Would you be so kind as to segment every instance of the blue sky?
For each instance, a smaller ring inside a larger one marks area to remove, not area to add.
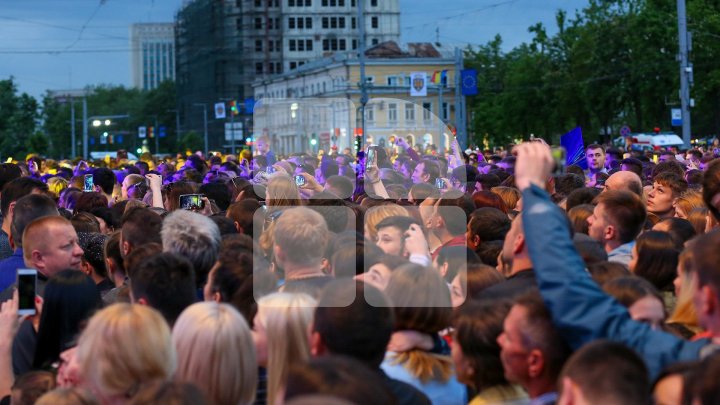
[[[0,79],[14,76],[21,91],[38,97],[47,89],[81,88],[92,84],[130,84],[129,26],[137,22],[171,22],[183,0],[0,0]],[[400,0],[401,16],[401,38],[403,42],[435,41],[438,28],[440,42],[458,44],[483,44],[499,33],[504,38],[506,50],[530,38],[526,28],[538,22],[543,22],[551,33],[555,32],[554,16],[558,9],[568,10],[570,15],[587,4],[586,0]]]

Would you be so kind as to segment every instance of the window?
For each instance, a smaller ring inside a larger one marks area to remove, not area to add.
[[[297,50],[303,52],[301,51],[305,51],[305,41],[303,40],[298,40],[297,43]]]
[[[345,5],[345,0],[338,0],[338,6],[340,7],[344,7]]]
[[[405,103],[405,120],[408,121],[415,121],[415,105],[412,103]]]
[[[328,17],[323,17],[322,20],[322,28],[324,29],[328,29],[329,27],[329,21]]]
[[[331,17],[330,20],[330,26],[332,29],[336,29],[338,25],[338,21],[337,17]]]
[[[262,19],[258,17],[259,18],[255,18],[254,23],[255,29],[262,29]]]
[[[262,0],[255,0],[254,3],[255,7],[261,7],[262,5]]]
[[[371,27],[375,29],[377,29],[379,26],[379,20],[377,16],[375,16],[371,18]]]
[[[442,107],[442,114],[441,118],[444,120],[448,120],[449,118],[449,104],[445,102],[443,102]]]
[[[352,29],[356,29],[357,27],[357,22],[356,17],[352,17],[351,20],[351,27]]]
[[[296,51],[296,40],[292,39],[290,40],[289,41],[289,51]]]
[[[354,7],[352,8],[356,7],[356,0],[351,0],[351,7]]]
[[[263,72],[263,64],[260,62],[258,62],[255,64],[255,68],[256,74],[262,74]]]
[[[241,32],[242,30],[242,19],[237,17],[236,24],[237,31]]]
[[[291,17],[288,20],[288,29],[294,29],[296,25],[295,24],[295,18]]]
[[[288,0],[288,7],[294,7],[295,5],[295,0]],[[301,1],[303,0],[298,0]]]
[[[313,21],[311,17],[307,17],[306,19],[305,17],[305,28],[308,29],[312,29],[312,21]]]
[[[339,28],[344,29],[345,27],[345,18],[343,17],[339,17],[338,20],[339,20],[338,23]]]
[[[297,63],[295,62],[290,62],[289,65],[289,69],[292,70],[296,69],[297,65]]]
[[[305,0],[305,6],[307,7],[311,7],[312,5],[312,0]]]
[[[297,28],[300,29],[304,29],[304,19],[302,18],[298,18],[297,21]]]
[[[400,81],[398,76],[387,76],[386,81],[387,79],[387,85],[390,86],[396,86],[400,85]]]
[[[263,50],[263,45],[262,40],[256,40],[255,43],[255,51],[258,52],[262,52]]]
[[[275,63],[276,66],[275,70],[276,68],[276,73],[278,73],[278,74],[282,73],[282,64],[280,62],[276,62],[278,63]]]
[[[379,42],[380,41],[376,38],[373,38],[372,41],[372,45],[377,45]]]
[[[336,51],[340,49],[344,50],[346,45],[344,39],[338,41],[338,39],[333,38],[331,39],[324,39],[323,42],[323,51]]]
[[[306,42],[305,47],[307,51],[312,51],[313,49],[313,40],[311,39],[307,39]]]
[[[343,51],[346,50],[346,40],[344,39],[340,39],[339,42],[339,50]]]
[[[396,122],[398,118],[397,111],[397,104],[395,103],[389,103],[388,106],[388,121],[392,122]]]
[[[274,74],[275,72],[275,68],[274,70],[275,65],[274,63],[270,63],[268,67],[269,67],[269,72],[267,73]]]
[[[432,103],[426,102],[422,104],[423,108],[423,121],[424,121],[428,122],[432,120]]]
[[[352,50],[356,50],[357,48],[358,43],[357,39],[352,39]]]
[[[321,2],[321,6],[323,7],[327,7],[328,5],[328,0],[322,0]]]
[[[378,1],[376,0],[371,0],[371,7],[377,7],[378,5]]]
[[[372,122],[375,120],[374,110],[374,106],[372,105],[366,105],[365,110],[366,116],[366,120]]]

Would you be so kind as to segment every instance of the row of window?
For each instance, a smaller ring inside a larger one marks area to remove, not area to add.
[[[312,7],[312,0],[287,0],[288,7]],[[346,1],[344,0],[321,0],[321,7],[345,7]],[[370,0],[370,7],[378,7],[378,0]],[[262,3],[262,0],[255,0],[255,7],[261,7]],[[351,7],[357,7],[356,0],[350,0],[349,2]],[[272,4],[273,0],[268,0]],[[277,4],[274,6],[277,7]]]
[[[255,0],[253,5],[257,8],[263,7],[263,3],[266,3],[268,7],[272,7],[277,8],[281,5],[280,4],[279,0]],[[242,7],[239,4],[238,7]]]
[[[313,51],[313,39],[289,39],[289,51],[300,51],[298,52],[307,51]]]
[[[268,25],[267,23],[267,29],[280,29],[280,17],[276,18],[267,18]],[[263,29],[263,18],[257,16],[254,21],[254,28],[257,30]],[[238,29],[241,30],[241,21],[242,20],[238,19]]]
[[[288,29],[312,29],[313,27],[312,21],[313,23],[312,17],[290,17],[288,20]]]
[[[282,50],[281,47],[281,41],[279,40],[273,41],[275,40],[270,40],[268,41],[267,42],[267,51],[270,52],[275,52],[275,51],[279,52]],[[263,40],[255,40],[255,51],[258,52],[263,52],[264,48],[263,46],[264,42]]]
[[[267,73],[272,74],[278,74],[282,73],[282,62],[271,62],[267,64]],[[261,74],[265,73],[265,64],[262,62],[257,62],[255,65],[255,74]]]
[[[398,122],[398,103],[388,103],[387,108],[387,120],[390,122]],[[415,103],[405,103],[404,107],[405,121],[415,121]],[[427,122],[432,121],[433,115],[433,106],[431,102],[427,102],[422,104],[423,112],[423,121]],[[375,120],[375,105],[371,104],[366,106],[365,110],[366,116],[366,120],[371,122]],[[447,102],[443,102],[442,106],[443,106],[441,113],[441,119],[445,120],[449,119],[449,105]]]

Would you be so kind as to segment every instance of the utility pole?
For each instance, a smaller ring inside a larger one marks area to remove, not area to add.
[[[71,116],[71,159],[76,157],[76,130],[75,115],[74,100],[71,94],[70,98]]]
[[[691,139],[691,124],[690,107],[693,107],[694,102],[690,97],[690,86],[692,85],[693,69],[692,64],[689,63],[689,50],[690,52],[689,36],[687,30],[687,26],[686,5],[685,0],[677,0],[678,25],[679,47],[679,51],[678,60],[680,64],[680,94],[682,117],[682,136],[685,148],[689,148]]]
[[[461,49],[456,47],[455,50],[455,123],[457,139],[461,149],[464,150],[468,145],[466,126],[465,98],[462,93],[462,76],[461,78],[463,67],[463,53]]]
[[[359,153],[366,141],[365,120],[365,111],[368,100],[367,82],[365,68],[365,53],[366,47],[364,10],[365,4],[365,0],[358,0],[358,15],[359,39],[358,44],[360,75],[360,89],[361,93],[360,102],[362,142],[357,151]]]
[[[88,156],[88,124],[87,119],[88,121],[87,112],[87,98],[83,96],[83,160],[87,160]]]
[[[206,157],[208,154],[209,149],[208,142],[208,132],[207,109],[207,104],[205,103],[194,103],[193,106],[198,107],[202,107],[203,109],[204,125],[204,153]]]

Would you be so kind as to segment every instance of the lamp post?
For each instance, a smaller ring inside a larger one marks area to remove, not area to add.
[[[203,109],[204,125],[204,152],[205,156],[207,156],[209,151],[208,140],[208,132],[207,109],[207,104],[205,103],[194,103],[193,106],[196,107],[202,107]]]

